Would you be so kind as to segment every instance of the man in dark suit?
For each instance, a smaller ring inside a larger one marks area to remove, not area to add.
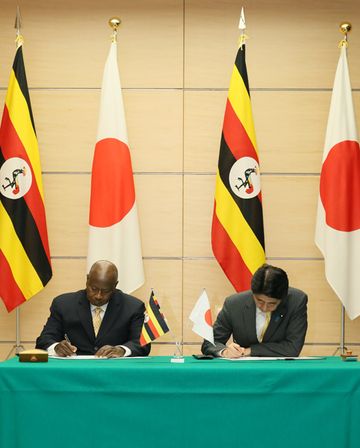
[[[145,307],[143,302],[134,297],[124,293],[116,288],[118,281],[118,272],[116,266],[108,261],[97,261],[91,268],[87,278],[85,290],[60,295],[53,300],[50,310],[50,315],[41,333],[36,342],[36,348],[47,349],[49,353],[64,357],[76,354],[81,355],[93,355],[110,358],[128,356],[147,356],[150,351],[150,344],[143,347],[139,345],[139,340],[144,318]]]
[[[251,290],[233,295],[226,299],[214,325],[214,334],[215,346],[205,340],[201,348],[203,353],[219,357],[232,358],[238,358],[243,356],[278,357],[294,357],[299,356],[304,343],[307,327],[307,295],[300,290],[289,287],[287,274],[282,269],[268,265],[263,265],[254,273],[251,284]],[[226,344],[232,334],[233,342]]]

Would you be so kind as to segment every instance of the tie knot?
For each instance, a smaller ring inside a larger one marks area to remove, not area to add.
[[[96,316],[100,316],[100,314],[102,310],[102,308],[100,307],[96,307],[95,310],[95,314]]]

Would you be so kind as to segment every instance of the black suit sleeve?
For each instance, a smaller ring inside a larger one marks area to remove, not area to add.
[[[145,307],[143,303],[140,303],[138,308],[133,314],[130,321],[129,326],[129,340],[121,345],[128,347],[131,351],[131,356],[146,356],[150,353],[151,345],[152,344],[148,344],[142,347],[139,342],[141,332],[144,320]]]
[[[36,348],[47,350],[46,349],[50,346],[55,343],[64,340],[64,330],[62,316],[58,308],[56,299],[54,300],[50,308],[50,315],[40,335],[36,341]]]
[[[251,356],[266,356],[273,357],[277,356],[282,357],[295,357],[299,356],[303,346],[307,329],[307,303],[308,299],[306,294],[304,292],[303,295],[300,300],[299,300],[295,309],[291,310],[291,314],[284,339],[278,342],[264,342],[256,344],[250,346],[251,350]]]

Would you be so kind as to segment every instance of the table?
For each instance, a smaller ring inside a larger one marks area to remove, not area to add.
[[[184,364],[172,364],[169,357],[151,357],[147,359],[76,361],[50,359],[48,363],[19,363],[17,357],[0,364],[0,448],[33,448],[94,447],[109,448],[132,447],[136,448],[195,447],[199,448],[240,447],[344,448],[360,446],[360,362],[344,362],[339,358],[332,357],[321,360],[272,361],[264,362],[255,361],[235,362],[218,359],[205,361],[187,357]]]

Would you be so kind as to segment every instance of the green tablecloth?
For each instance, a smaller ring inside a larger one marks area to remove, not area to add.
[[[184,364],[172,364],[169,357],[154,357],[146,359],[76,361],[50,359],[48,363],[21,363],[15,358],[0,364],[0,448],[127,447],[141,448],[186,447],[212,448],[221,446],[250,448],[257,447],[359,448],[360,442],[360,362],[346,363],[337,358],[306,361],[232,362],[218,359],[208,361],[186,358]]]

